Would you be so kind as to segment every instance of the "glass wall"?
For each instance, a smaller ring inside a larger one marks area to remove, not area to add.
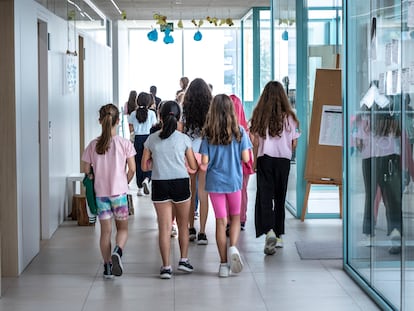
[[[308,7],[308,62],[309,84],[308,90],[309,106],[306,117],[309,123],[310,121],[314,94],[316,69],[321,68],[340,68],[340,59],[342,43],[342,1],[316,1],[308,0]],[[328,185],[311,185],[310,198],[308,206],[308,213],[312,214],[316,217],[321,216],[330,217],[338,217],[339,205],[339,191],[338,186]]]
[[[276,79],[289,82],[289,96],[297,112],[300,122],[300,127],[302,134],[298,142],[297,156],[296,161],[292,163],[291,173],[289,177],[287,200],[289,210],[297,217],[301,216],[303,207],[306,184],[304,176],[308,143],[308,134],[311,117],[315,77],[317,68],[335,68],[337,64],[337,55],[341,55],[342,37],[342,0],[313,0],[303,1],[273,0],[274,39],[275,53],[274,70]],[[339,218],[339,190],[337,186],[325,185],[312,185],[308,202],[308,211],[307,218]]]
[[[272,79],[272,65],[271,36],[271,27],[270,8],[253,8],[243,18],[241,22],[242,34],[242,49],[243,91],[242,100],[243,100],[246,117],[250,118],[252,110],[257,102],[263,88],[266,83]]]
[[[411,99],[414,88],[414,56],[412,52],[414,45],[414,1],[371,0],[369,1],[348,1],[345,6],[346,18],[346,58],[344,94],[346,123],[345,132],[344,164],[346,185],[345,196],[346,207],[345,268],[384,308],[403,310],[414,310],[413,276],[414,250],[413,201],[414,195],[412,146],[414,142],[413,109]]]

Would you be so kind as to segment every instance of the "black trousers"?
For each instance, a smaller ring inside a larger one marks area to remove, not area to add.
[[[374,201],[378,185],[379,186],[386,211],[387,227],[387,235],[395,228],[401,232],[402,202],[402,188],[401,159],[400,155],[393,154],[388,156],[363,159],[362,164],[362,168],[366,195],[365,196],[365,200],[363,224],[363,233],[374,235],[373,229],[374,229],[376,222],[374,211],[375,210]]]
[[[283,158],[276,158],[265,155],[257,158],[256,172],[257,184],[257,188],[255,206],[255,220],[256,238],[266,233],[271,229],[273,229],[277,236],[285,233],[285,203],[290,166],[290,160]]]
[[[136,166],[136,179],[137,185],[139,188],[143,188],[142,183],[143,182],[145,178],[151,179],[152,172],[150,171],[146,172],[142,171],[141,166],[141,161],[143,154],[144,147],[144,143],[148,137],[150,135],[135,135],[134,144],[134,145],[136,152],[135,158]]]

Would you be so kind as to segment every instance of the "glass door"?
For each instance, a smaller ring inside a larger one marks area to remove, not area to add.
[[[403,220],[402,245],[402,267],[403,271],[402,276],[402,309],[406,310],[410,310],[414,309],[414,282],[413,284],[414,273],[414,182],[413,148],[414,142],[414,49],[414,0],[409,0],[401,2],[401,26],[400,47],[401,67],[399,72],[401,93],[402,121],[402,128],[404,129],[403,144],[403,180],[402,211]]]
[[[410,214],[411,203],[410,168],[412,164],[412,150],[410,142],[412,122],[409,92],[410,88],[409,69],[413,62],[411,40],[404,29],[407,24],[402,18],[404,10],[401,1],[385,0],[373,0],[369,1],[348,1],[346,6],[347,18],[346,34],[347,38],[345,78],[346,131],[345,168],[347,213],[346,224],[346,248],[345,265],[349,265],[358,276],[359,280],[379,303],[401,310],[411,310],[408,302],[408,292],[403,279],[408,279],[410,246],[401,242],[406,242],[410,234],[410,222],[406,217]],[[405,291],[407,295],[401,295]]]

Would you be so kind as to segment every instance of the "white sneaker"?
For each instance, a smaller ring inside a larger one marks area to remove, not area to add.
[[[398,229],[394,228],[390,234],[390,238],[392,245],[393,246],[389,249],[389,253],[392,254],[399,254],[401,251],[401,235]]]
[[[150,194],[149,179],[147,178],[146,177],[142,183],[143,189],[143,191],[145,195],[149,195]]]
[[[370,247],[372,243],[371,240],[371,235],[367,234],[364,234],[363,238],[359,241],[358,240],[358,245],[364,247]]]
[[[144,193],[143,188],[138,188],[137,196],[144,196]]]
[[[267,232],[265,242],[264,253],[267,255],[271,255],[275,254],[276,250],[275,249],[277,241],[275,233],[274,233],[273,229],[272,229]]]
[[[401,235],[399,231],[397,230],[399,229],[394,228],[390,234],[390,238],[392,242],[396,242],[400,243]]]
[[[226,263],[221,263],[219,267],[219,277],[228,277],[230,273],[230,269],[228,264]]]
[[[283,248],[283,241],[281,237],[276,237],[276,246],[274,247],[279,248]]]
[[[237,273],[241,272],[243,268],[243,263],[240,254],[238,250],[235,246],[231,246],[229,249],[230,259],[230,271],[233,273]]]

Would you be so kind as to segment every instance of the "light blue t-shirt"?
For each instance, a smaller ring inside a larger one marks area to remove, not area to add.
[[[230,145],[215,145],[209,144],[206,138],[203,139],[200,148],[200,153],[203,155],[208,155],[209,159],[206,175],[206,182],[205,189],[207,192],[226,193],[231,193],[242,189],[242,182],[243,178],[242,173],[241,155],[243,150],[251,149],[252,145],[246,132],[241,126],[240,129],[242,136],[240,143],[233,139]]]
[[[152,155],[152,180],[168,180],[185,178],[189,177],[185,163],[185,154],[188,148],[191,148],[191,141],[188,136],[176,130],[170,137],[162,140],[159,136],[160,130],[150,135],[144,143],[144,147],[151,151]]]
[[[150,130],[153,125],[157,123],[157,120],[156,115],[154,111],[150,109],[148,109],[148,114],[147,119],[144,123],[139,123],[136,117],[136,111],[132,112],[128,118],[128,122],[133,125],[135,135],[146,135],[150,134]]]

